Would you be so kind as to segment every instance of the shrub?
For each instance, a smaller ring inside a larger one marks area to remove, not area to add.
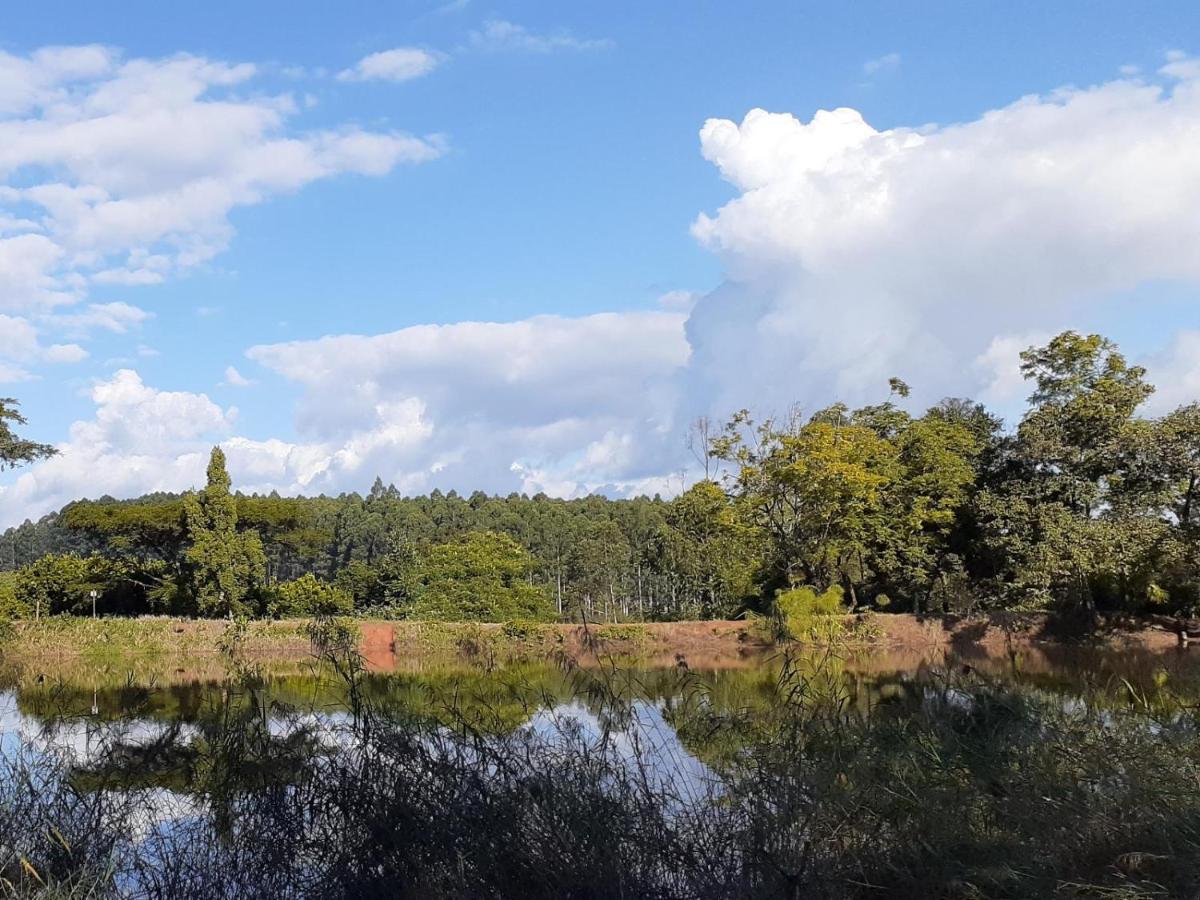
[[[0,620],[23,619],[28,617],[33,613],[28,604],[18,599],[16,591],[16,578],[15,573],[4,572],[0,574]]]
[[[14,588],[15,600],[42,616],[76,611],[81,608],[92,585],[89,579],[88,561],[78,556],[69,554],[59,555],[49,554],[17,570]]]
[[[777,631],[780,637],[793,640],[827,643],[840,637],[845,627],[841,617],[845,610],[843,605],[844,593],[840,586],[832,586],[820,594],[811,586],[799,586],[786,591],[777,592],[775,603],[775,614]]]
[[[337,587],[322,581],[310,574],[306,574],[297,579],[277,585],[273,590],[267,602],[267,613],[275,618],[343,615],[353,613],[353,599],[349,594]]]

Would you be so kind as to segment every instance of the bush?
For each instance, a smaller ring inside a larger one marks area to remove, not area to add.
[[[335,586],[319,580],[311,574],[306,574],[297,579],[277,585],[271,593],[267,602],[267,613],[274,618],[296,618],[300,617],[345,615],[353,612],[353,599],[349,594]]]
[[[775,603],[775,616],[779,636],[791,640],[827,643],[840,637],[844,629],[844,623],[841,617],[845,610],[843,605],[844,593],[840,586],[832,586],[822,593],[809,586],[799,586],[786,591],[777,592]]]
[[[16,601],[41,616],[81,611],[92,585],[89,578],[88,560],[71,554],[58,555],[49,554],[17,570],[14,591]]]
[[[24,619],[31,616],[32,611],[26,602],[18,599],[16,591],[16,573],[4,572],[0,574],[0,620]]]

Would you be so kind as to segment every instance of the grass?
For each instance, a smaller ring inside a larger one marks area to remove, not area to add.
[[[723,623],[604,624],[583,628],[577,625],[517,621],[502,623],[392,621],[350,620],[367,632],[381,627],[390,633],[397,657],[461,657],[499,661],[544,658],[549,654],[565,652],[578,656],[600,652],[628,657],[656,651],[663,653],[704,649],[736,655],[748,646],[742,625]],[[74,616],[54,616],[35,621],[4,622],[0,628],[0,648],[7,657],[19,659],[53,659],[80,658],[100,663],[118,664],[122,659],[172,656],[191,657],[218,654],[231,624],[223,620],[184,619],[156,617],[94,619]],[[245,622],[241,645],[245,653],[286,658],[311,652],[306,620],[252,620]],[[748,643],[758,649],[766,643],[753,639]]]

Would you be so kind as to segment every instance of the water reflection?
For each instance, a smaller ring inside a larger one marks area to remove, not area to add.
[[[307,757],[351,749],[354,732],[347,685],[311,659],[258,661],[233,673],[218,660],[152,661],[144,668],[59,667],[42,672],[37,664],[11,665],[0,676],[0,752],[32,748],[68,761],[82,786],[163,791],[173,801],[194,792],[218,796],[285,782]],[[737,735],[709,733],[705,715],[736,713],[750,719],[778,703],[780,655],[730,659],[727,665],[643,665],[620,670],[525,662],[489,667],[432,659],[375,664],[355,688],[374,714],[394,722],[419,721],[460,733],[506,735],[525,730],[544,743],[565,732],[606,741],[615,753],[652,761],[648,777],[692,785],[705,779],[708,765],[737,750]],[[808,652],[793,663],[821,675],[808,688],[840,694],[839,709],[851,715],[905,714],[951,678],[967,673],[1061,696],[1063,702],[1128,704],[1165,692],[1188,703],[1200,697],[1200,654],[1189,651],[1114,650],[1083,647],[1039,646],[993,652],[971,646],[930,649],[883,647],[855,653]]]

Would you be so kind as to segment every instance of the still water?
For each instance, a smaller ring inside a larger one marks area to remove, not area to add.
[[[651,747],[664,768],[678,767],[690,778],[703,768],[706,751],[691,734],[679,734],[679,708],[698,704],[723,712],[753,712],[770,706],[784,665],[819,673],[821,690],[841,692],[843,709],[866,717],[884,711],[898,714],[967,677],[1061,698],[1064,704],[1138,705],[1165,693],[1187,705],[1200,698],[1200,648],[1156,651],[1045,646],[998,652],[970,647],[921,651],[881,647],[862,652],[807,651],[705,659],[697,666],[682,660],[651,660],[618,669],[600,665],[567,666],[547,660],[481,664],[458,659],[371,659],[352,690],[344,677],[308,657],[230,661],[214,656],[93,664],[79,659],[0,662],[0,753],[26,748],[57,755],[81,769],[102,758],[111,766],[116,747],[133,767],[146,759],[137,748],[174,748],[149,769],[129,773],[139,784],[186,790],[196,751],[214,729],[227,729],[251,718],[281,742],[305,735],[312,752],[335,750],[345,731],[364,710],[390,721],[417,721],[499,735],[527,729],[546,736],[566,727]],[[626,701],[624,714],[614,715],[613,697]]]

